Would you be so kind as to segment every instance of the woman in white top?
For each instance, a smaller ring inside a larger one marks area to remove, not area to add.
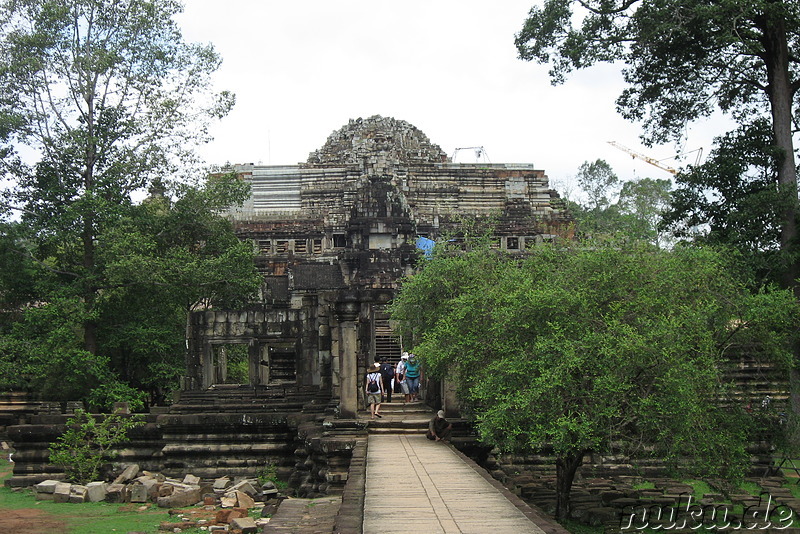
[[[380,364],[375,362],[368,370],[365,382],[365,394],[371,410],[371,419],[380,418],[382,417],[379,412],[383,394],[383,382],[380,371]]]

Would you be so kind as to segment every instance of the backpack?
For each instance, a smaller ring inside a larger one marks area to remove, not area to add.
[[[387,363],[383,363],[380,370],[382,377],[386,380],[391,380],[394,376],[394,370],[391,364]]]
[[[377,379],[370,379],[367,387],[367,391],[370,393],[377,393],[381,390],[377,382]]]

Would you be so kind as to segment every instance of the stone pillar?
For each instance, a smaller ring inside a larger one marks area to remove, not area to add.
[[[318,351],[317,345],[318,339],[318,329],[316,323],[316,314],[315,297],[310,295],[305,295],[302,299],[302,311],[301,315],[302,330],[301,353],[298,364],[298,372],[300,373],[299,382],[303,385],[319,385],[320,381],[320,372],[316,355]]]
[[[328,316],[324,315],[320,315],[318,329],[318,364],[320,372],[320,389],[324,391],[328,391],[332,392],[332,379],[331,352],[332,342]]]
[[[451,379],[446,378],[442,380],[441,388],[442,396],[442,408],[445,412],[446,417],[460,417],[460,412],[459,407],[457,402],[456,385]]]
[[[358,398],[357,354],[358,350],[357,321],[359,314],[359,305],[357,300],[353,299],[336,302],[336,312],[338,320],[339,330],[340,388],[340,410],[339,417],[350,419],[356,417]]]

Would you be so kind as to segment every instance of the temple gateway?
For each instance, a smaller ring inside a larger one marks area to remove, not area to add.
[[[295,386],[328,394],[331,409],[341,418],[355,418],[359,402],[359,379],[376,356],[398,361],[403,341],[393,334],[387,309],[403,277],[411,273],[427,245],[440,238],[458,239],[463,224],[493,218],[496,248],[521,252],[531,245],[572,231],[571,222],[557,193],[550,188],[545,173],[528,164],[455,163],[417,128],[402,120],[375,116],[351,121],[330,135],[323,147],[309,154],[307,162],[292,166],[235,165],[231,170],[252,184],[251,199],[230,214],[240,239],[251,241],[257,252],[257,265],[264,279],[260,300],[246,310],[206,310],[192,314],[184,391],[199,391],[235,383],[265,388],[274,385]],[[446,404],[447,396],[436,390],[432,394]]]

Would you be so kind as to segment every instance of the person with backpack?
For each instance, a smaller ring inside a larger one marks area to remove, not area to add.
[[[386,394],[387,402],[391,404],[392,400],[393,385],[392,383],[395,373],[394,366],[388,362],[386,358],[382,356],[380,366],[380,371],[383,383],[383,389]]]
[[[405,380],[408,385],[409,392],[411,401],[417,401],[419,393],[420,376],[421,374],[420,363],[412,352],[405,364]]]
[[[365,393],[367,402],[370,406],[371,414],[371,419],[380,418],[382,417],[379,412],[383,393],[383,381],[381,376],[379,363],[374,363],[368,370],[365,382]]]

